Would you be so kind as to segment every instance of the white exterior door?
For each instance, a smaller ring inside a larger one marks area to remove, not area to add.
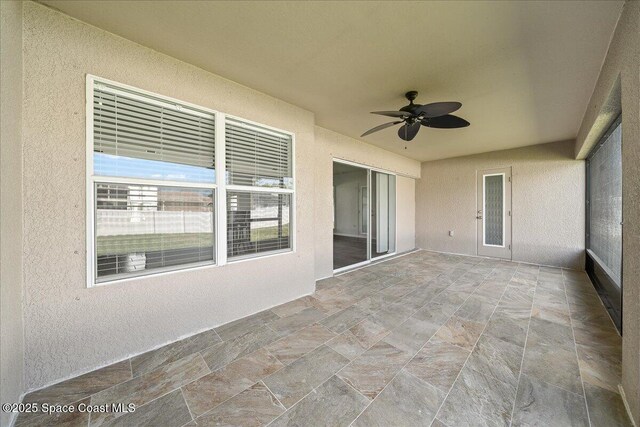
[[[477,255],[507,259],[512,259],[511,238],[511,167],[506,168],[477,171],[477,189],[478,193],[477,202]]]

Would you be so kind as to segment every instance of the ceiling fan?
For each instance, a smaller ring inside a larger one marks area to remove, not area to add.
[[[402,119],[397,121],[386,123],[375,127],[367,131],[360,136],[363,137],[391,126],[402,123],[404,124],[398,129],[398,136],[405,141],[411,141],[417,134],[421,125],[427,127],[448,129],[466,127],[470,125],[468,121],[451,114],[463,105],[459,102],[438,102],[422,105],[413,103],[419,93],[416,91],[409,91],[404,96],[409,100],[409,104],[403,107],[398,111],[379,111],[371,113]]]

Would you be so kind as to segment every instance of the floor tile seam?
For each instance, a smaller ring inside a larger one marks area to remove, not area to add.
[[[604,359],[604,362],[613,367],[621,368],[622,359],[615,361],[610,360],[612,355],[607,350],[603,350],[603,348],[595,346],[591,344],[587,344],[576,342],[576,346],[578,351],[578,361],[584,360],[582,354],[588,357],[592,357],[594,354],[598,356],[602,359]],[[613,345],[612,345],[606,347],[615,347],[620,349],[617,353],[622,354],[622,350],[619,346]]]
[[[430,300],[418,308],[411,312],[411,313],[401,324],[403,323],[429,304],[439,295],[444,291],[444,289],[434,295]],[[338,336],[354,327],[368,319],[372,316],[384,310],[385,309],[380,309],[370,313],[364,318],[350,327],[338,334]],[[388,329],[389,333],[375,342],[369,347],[364,351],[366,352],[378,343],[383,340],[391,333],[396,329],[393,329],[389,330]],[[396,302],[404,296],[402,296],[395,300],[391,304]]]
[[[379,294],[385,290],[397,285],[399,284],[397,282],[396,284],[390,285],[375,292],[371,295],[367,297],[363,298],[360,299],[349,306],[336,312],[316,322],[317,323],[330,317],[354,306],[361,302],[367,298],[369,298]],[[392,303],[396,302],[404,296],[405,295],[403,295],[390,302]],[[380,311],[381,311],[381,309],[367,314],[369,315],[374,314]],[[341,295],[342,293],[338,294]],[[365,268],[367,267],[362,267]]]
[[[353,360],[350,359],[350,362],[354,360],[361,355],[372,348],[373,347],[389,335],[392,331],[387,330],[388,332],[385,336],[376,341],[368,347],[361,353],[359,355],[355,356]],[[355,327],[368,320],[371,315],[368,315],[368,316],[344,331],[342,333],[338,334],[330,340],[326,342],[328,342],[340,336],[344,333],[351,330],[354,326]],[[341,368],[342,369],[345,367]]]
[[[218,342],[224,342],[224,340],[222,338],[215,329],[217,328],[212,328],[209,330],[213,331],[220,341]],[[205,331],[203,332],[208,332],[206,331]]]
[[[367,404],[358,415],[348,426],[352,426],[358,419],[375,401],[384,391],[388,385],[392,382],[400,371],[401,370],[405,368],[403,367],[397,372],[389,382],[387,382],[380,391],[374,398],[369,400]]]
[[[215,332],[217,336],[220,340],[218,343],[223,342],[227,342],[232,341],[237,338],[242,336],[251,331],[263,325],[267,325],[274,321],[283,318],[271,310],[276,306],[270,308],[236,319],[212,328],[202,332],[202,333],[211,331]],[[233,323],[239,323],[246,319],[250,318],[259,314],[267,312],[267,311],[271,312],[277,318],[269,320],[263,320],[261,324],[259,323],[250,325],[247,331],[243,331],[236,335],[231,336],[225,340],[220,334],[220,329]],[[303,296],[294,300],[288,301],[284,303],[278,305],[283,305],[288,303],[305,297]],[[180,341],[175,341],[166,345],[168,346]],[[184,339],[188,339],[196,335],[193,335]],[[211,345],[217,344],[216,342]]]
[[[563,387],[556,384],[552,383],[547,380],[538,377],[537,375],[525,372],[521,373],[526,376],[534,379],[539,382],[543,383],[547,385],[563,391],[572,395],[573,395],[578,398],[582,398],[583,396],[579,393],[577,393],[574,391],[569,390]],[[607,390],[609,389],[604,389]]]
[[[570,325],[572,336],[574,346],[573,347],[575,352],[576,360],[578,367],[578,372],[580,377],[580,381],[582,390],[582,397],[584,401],[585,407],[587,414],[587,419],[590,427],[592,426],[590,410],[589,409],[588,401],[586,397],[586,390],[584,385],[583,370],[578,354],[578,350],[576,341],[575,336],[575,332],[573,322],[572,310],[569,307],[569,317]],[[566,287],[563,280],[563,285],[565,292],[565,298],[567,294]]]
[[[503,290],[492,312],[484,326],[483,330],[479,335],[474,344],[470,352],[469,358],[467,358],[460,371],[461,373],[468,361],[468,360],[475,349],[480,339],[484,334],[488,325],[495,314],[496,311],[506,292],[508,284]],[[508,280],[509,282],[517,272],[517,267],[512,273],[512,274]],[[478,289],[477,287],[471,295],[475,294]],[[495,379],[500,380],[496,378],[489,374],[488,375]],[[494,267],[493,272],[498,267]],[[506,342],[508,341],[500,340]],[[490,275],[491,273],[487,274]]]
[[[521,384],[525,357],[529,333],[530,331],[531,321],[533,314],[533,304],[535,300],[535,295],[537,291],[537,281],[533,293],[530,312],[527,324],[527,330],[525,334],[524,348],[521,360],[520,368],[518,376],[518,381],[516,385],[516,393],[511,413],[509,420],[509,425],[512,426],[513,422],[513,418],[515,410],[517,403],[517,398],[518,394]]]
[[[244,388],[244,389],[197,416],[191,415],[194,420],[199,417],[207,413],[241,393],[247,390],[252,387],[257,383],[262,381],[275,373],[279,372],[287,366],[289,366],[284,364],[267,349],[265,345],[248,354],[244,356],[239,357],[228,363],[218,369],[214,370],[209,369],[210,372],[190,382],[179,387],[183,394],[185,401],[191,414],[191,410],[189,406],[188,401],[184,395],[184,388],[196,382],[206,376],[213,373],[218,372],[227,367],[231,364],[241,359],[249,356],[261,350],[266,351],[270,356],[274,357],[277,361],[283,365],[276,371],[266,376],[255,381],[252,378],[243,377],[253,383],[249,386]]]
[[[286,406],[280,401],[276,395],[268,386],[264,381],[263,379],[262,379],[255,384],[262,383],[264,386],[269,392],[284,409],[284,412],[274,419],[274,420],[278,418],[286,412],[287,410]]]
[[[155,398],[150,401],[143,404],[138,407],[144,406],[166,395],[180,388],[199,380],[212,372],[201,353],[200,352],[196,352],[181,358],[172,363],[177,362],[185,358],[193,356],[196,354],[198,354],[204,363],[205,367],[208,372],[205,372],[201,375],[189,382],[178,387],[174,388],[158,397]],[[142,377],[140,376],[129,379],[123,382],[116,384],[92,394],[78,401],[90,398],[90,404],[93,404],[93,397],[97,395],[108,390],[110,390],[127,382]],[[150,373],[167,366],[163,365],[149,372]]]
[[[428,381],[419,377],[413,373],[405,366],[400,370],[403,371],[408,375],[409,375],[420,382],[426,384],[440,392],[445,393],[445,391]],[[435,417],[436,413],[435,415],[434,413],[434,419]]]
[[[269,351],[266,347],[262,347],[256,351],[264,349],[266,351],[271,355],[283,365],[281,368],[259,380],[259,382],[277,373],[301,359],[317,350],[321,347],[327,345],[325,344],[340,335],[336,335],[328,340],[318,345],[309,351],[300,356],[288,363],[285,363],[282,361],[275,355]],[[329,348],[334,351],[331,347],[327,346]]]
[[[212,371],[204,376],[208,375],[212,373],[219,372],[226,368],[230,365],[242,359],[250,356],[260,351],[265,351],[270,356],[277,360],[282,366],[277,370],[266,376],[255,381],[251,378],[243,377],[246,379],[253,382],[252,386],[256,383],[261,381],[266,378],[280,371],[290,365],[293,361],[289,365],[284,363],[273,354],[267,347],[277,341],[271,343],[263,346],[245,355],[236,358],[215,370],[209,370]],[[318,348],[324,344],[324,342],[316,347],[305,354],[305,355],[310,353]],[[181,387],[189,385],[203,377],[202,376],[197,379]],[[298,360],[304,356],[304,355],[294,360],[294,361]]]
[[[344,294],[348,289],[348,288],[344,286],[339,286],[342,288],[340,292],[339,292],[334,296],[340,296]],[[317,291],[315,291],[309,295],[313,297],[316,299],[321,302],[323,301],[319,298],[315,298],[317,297],[313,296],[317,294]],[[343,284],[346,284],[344,281]],[[330,289],[334,289],[332,288],[327,288]],[[337,277],[335,276],[334,276],[332,277]],[[320,291],[322,291],[321,289]]]
[[[202,349],[186,354],[179,358],[171,362],[165,362],[157,366],[153,369],[145,372],[140,373],[137,375],[133,375],[132,361],[135,357],[144,356],[145,352],[140,355],[129,358],[130,366],[131,371],[132,375],[128,380],[122,381],[125,382],[137,378],[150,373],[169,364],[176,362],[184,358],[195,355],[196,353],[200,353],[201,357],[204,359],[203,351],[225,342],[218,334],[215,330],[215,328],[214,328],[201,332],[204,333],[213,331],[216,335],[220,341],[218,341]],[[186,338],[166,345],[155,350],[149,351],[152,352],[177,343],[190,338],[191,337]],[[207,364],[207,367],[211,370],[208,365],[205,359],[205,364]]]
[[[374,399],[370,399],[348,382],[338,376],[336,371],[334,375],[334,376],[348,387],[355,391],[358,395],[362,396],[368,402],[366,406],[365,407],[369,406],[370,402]],[[325,383],[330,380],[331,376],[326,382]],[[321,386],[319,386],[314,389],[316,389]]]
[[[491,315],[485,324],[483,330],[479,335],[456,376],[455,380],[454,380],[440,406],[436,412],[434,419],[437,418],[441,410],[458,380],[462,372],[467,365],[469,360],[471,357],[480,339],[484,334],[492,317],[493,317],[498,306],[500,301],[504,295],[506,291],[506,287],[505,287]],[[502,381],[487,373],[485,374],[498,381]],[[516,387],[516,396],[517,394],[517,385]],[[483,420],[487,418],[483,416]],[[515,270],[513,274],[515,275]],[[515,397],[514,400],[515,403]]]
[[[136,405],[135,410],[136,411],[137,411],[141,408],[145,407],[158,400],[176,391],[181,390],[182,386],[175,388],[168,391],[141,405]],[[123,417],[131,413],[121,413],[114,418],[108,421],[109,422],[114,421]],[[91,423],[90,422],[91,418],[90,416],[88,426],[90,427]],[[188,408],[188,404],[185,398],[185,403],[187,403]],[[193,421],[193,417],[192,415],[192,419]]]
[[[248,356],[258,351],[263,349],[268,351],[266,347],[274,343],[282,340],[288,337],[294,333],[311,326],[315,325],[315,323],[285,335],[281,336],[277,339],[266,344],[258,348],[251,352],[239,357],[235,358],[221,366],[216,369],[212,369],[206,361],[203,352],[209,349],[225,342],[223,341],[216,343],[197,352],[191,354],[191,355],[199,353],[205,362],[206,366],[210,371],[209,373],[217,372],[225,368],[232,363],[233,363],[240,359]],[[271,328],[266,322],[263,326],[265,327],[275,334],[278,334],[278,332]],[[232,340],[226,342],[231,342]],[[274,355],[270,353],[272,356]]]
[[[216,409],[220,406],[234,398],[249,389],[262,380],[258,380],[260,381],[253,382],[250,386],[246,387],[240,391],[218,403],[205,411],[201,414],[196,416],[192,415],[193,421],[201,417]],[[193,383],[190,383],[180,387],[181,391],[183,391],[183,388]],[[185,397],[185,401],[188,407],[188,402]],[[184,392],[183,395],[184,397]]]
[[[471,321],[477,323],[481,323],[475,321],[458,316],[457,315],[458,312],[470,298],[476,294],[481,285],[480,284],[477,288],[472,291],[469,295],[449,318],[442,326],[445,324],[454,316],[464,320]],[[476,341],[477,342],[484,332],[485,329],[495,312],[506,291],[506,286],[502,292],[495,305],[491,314],[485,323],[483,330]],[[475,347],[475,342],[471,349],[472,351]],[[478,294],[477,296],[483,297]]]
[[[29,418],[29,420],[32,424],[35,421],[42,419],[43,419],[50,414],[44,413],[40,413],[39,415],[32,417]],[[74,405],[82,401],[91,397],[91,395],[90,395],[74,401],[70,403],[66,403],[63,405]],[[20,427],[22,423],[18,423],[19,416],[23,414],[18,413],[14,420],[14,424],[12,424],[16,427]],[[86,425],[87,427],[90,426],[91,412],[89,412]]]
[[[76,399],[70,402],[63,402],[62,404],[68,405],[72,405],[81,401],[85,399],[91,399],[92,396],[109,389],[127,382],[135,378],[133,375],[131,360],[131,356],[130,358],[126,359],[129,363],[129,378],[126,379],[115,384],[113,384],[108,387],[93,393],[84,396]],[[45,388],[53,387],[64,382],[64,381],[58,383],[37,391],[41,391],[47,389]],[[41,414],[31,419],[35,419],[47,414]],[[97,369],[88,373],[90,373],[99,371],[101,369]],[[79,375],[81,376],[71,378],[71,380],[78,378],[83,375]],[[161,365],[155,369],[157,369],[165,365]],[[16,416],[16,421],[18,418]],[[186,357],[192,354],[185,356]],[[121,363],[122,362],[116,362]]]
[[[444,325],[455,315],[455,311],[439,328],[421,347],[396,373],[393,377],[382,389],[378,394],[376,398],[381,395],[389,384],[394,381],[398,374],[407,367],[424,348]],[[447,398],[453,386],[457,380],[468,359],[471,355],[472,351],[470,351],[463,365],[451,386],[449,390],[446,394],[437,410],[434,413],[434,419],[436,418],[439,412]],[[468,299],[473,293],[466,298]],[[375,399],[375,397],[372,401],[372,404]],[[453,285],[455,283],[455,282],[451,284]],[[481,332],[480,336],[483,334]],[[495,312],[495,307],[494,310]],[[485,327],[486,329],[486,324]],[[474,346],[475,348],[475,343]]]
[[[472,349],[473,351],[475,348],[478,341],[479,343],[480,338],[485,335],[486,328],[489,324],[491,320],[494,316],[497,309],[500,305],[500,303],[506,293],[507,287],[505,287],[497,302],[491,315],[486,322],[482,332],[479,336],[474,345]],[[495,337],[487,335],[504,343],[511,344],[524,349],[527,347],[524,345],[520,345],[503,339],[499,337]],[[469,350],[459,346],[455,344],[450,344],[455,346],[469,351]],[[515,275],[515,270],[514,273]],[[533,304],[533,299],[532,302]]]
[[[466,358],[455,378],[445,395],[445,396],[437,410],[434,419],[437,418],[441,410],[458,380],[463,370],[471,356],[475,347],[475,343],[473,347],[470,352],[467,348],[468,353]],[[484,329],[478,338],[478,339],[484,334]],[[486,330],[486,324],[485,327]],[[487,324],[488,326],[488,321]]]
[[[98,393],[101,391],[94,393],[72,401],[73,402],[65,402],[60,404],[67,405],[74,405],[86,399],[90,399],[93,395]],[[48,415],[47,413],[39,413],[36,415],[28,416],[29,421],[33,422],[33,421],[44,417]],[[22,413],[18,413],[15,419],[14,427],[20,427],[21,423],[17,422],[19,418]],[[122,383],[131,380],[129,379],[115,385],[123,384]],[[112,386],[108,387],[111,388]],[[108,389],[103,389],[106,390]]]
[[[600,306],[600,311],[603,312],[606,317],[608,321],[616,332],[618,332],[617,326],[616,326],[608,312],[608,311],[604,305],[599,297],[598,298],[600,301],[599,308]],[[593,326],[597,326],[597,324],[591,322],[587,322],[577,321],[578,323],[587,325],[588,327],[591,323]],[[569,303],[569,309],[571,312],[571,303]]]
[[[347,331],[348,331],[354,327],[370,319],[372,315],[379,313],[384,309],[380,309],[374,311],[370,313],[364,318],[336,336],[331,339],[338,337]],[[385,336],[379,339],[372,344],[361,353],[352,360],[350,360],[350,363],[344,367],[339,370],[341,370],[345,368],[353,362],[358,357],[362,354],[369,350],[377,344],[385,339],[388,335],[392,333],[395,329],[390,330],[386,330],[389,332]],[[429,301],[416,310],[412,312],[412,314],[405,319],[405,321],[413,316],[413,315],[433,301],[436,297],[444,291],[443,289],[432,297]],[[403,297],[399,297],[395,302]]]
[[[266,327],[273,332],[278,335],[277,339],[259,348],[262,348],[279,341],[283,339],[287,338],[296,333],[302,331],[302,330],[312,326],[317,325],[323,326],[319,322],[331,316],[327,316],[323,318],[301,327],[297,329],[292,330],[283,335],[280,335],[280,332],[276,331],[269,323],[265,324]]]
[[[389,384],[394,381],[398,374],[407,367],[410,362],[415,358],[437,332],[436,330],[432,335],[420,348],[394,375],[383,387],[380,391],[367,405],[355,419],[351,423],[350,425],[351,427],[366,410],[384,391]],[[444,291],[447,287],[434,296],[431,300],[413,312],[408,318],[412,316],[418,311],[427,305],[438,295]],[[336,371],[336,375],[341,371],[351,364],[357,358],[356,356],[350,363],[346,365],[337,372]],[[439,330],[443,325],[447,323],[449,319],[454,315],[452,313],[448,318],[438,329]],[[369,348],[371,348],[381,341],[387,337],[385,336],[379,340],[374,344]],[[436,410],[434,417],[438,414]],[[398,348],[390,344],[388,344],[395,348]],[[453,285],[455,281],[450,285],[449,286]],[[392,331],[388,332],[391,333]]]
[[[181,386],[179,389],[183,399],[186,405],[192,420],[193,421],[195,421],[196,417],[194,415],[184,394],[184,391]]]
[[[263,427],[266,427],[270,425],[274,422],[292,409],[299,403],[316,390],[323,385],[328,381],[335,375],[337,376],[337,371],[331,374],[326,378],[323,379],[320,384],[313,388],[296,401],[288,408],[277,398],[276,394],[272,392],[272,393],[277,400],[282,404],[285,409],[285,411],[280,415]],[[265,382],[264,384],[269,388]]]
[[[386,386],[386,384],[377,396],[373,399],[368,400],[370,399],[367,398],[368,402],[365,406],[349,425],[349,427],[353,426],[354,424],[360,417],[373,403],[382,392]],[[342,381],[345,382],[346,384],[346,381]]]

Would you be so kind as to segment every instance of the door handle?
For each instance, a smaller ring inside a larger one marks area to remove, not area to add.
[[[482,210],[478,210],[477,213],[476,219],[482,219]]]

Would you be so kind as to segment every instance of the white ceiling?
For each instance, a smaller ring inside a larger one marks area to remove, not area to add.
[[[419,90],[417,102],[460,101],[464,106],[456,113],[472,123],[468,128],[452,130],[422,128],[417,137],[405,147],[393,127],[363,138],[367,142],[419,160],[437,159],[575,138],[622,7],[623,1],[369,2],[303,2],[103,1],[47,0],[42,2],[81,20],[207,70],[314,112],[318,125],[355,138],[373,126],[392,120],[367,113],[376,110],[396,110],[407,103],[402,95],[408,90]]]

